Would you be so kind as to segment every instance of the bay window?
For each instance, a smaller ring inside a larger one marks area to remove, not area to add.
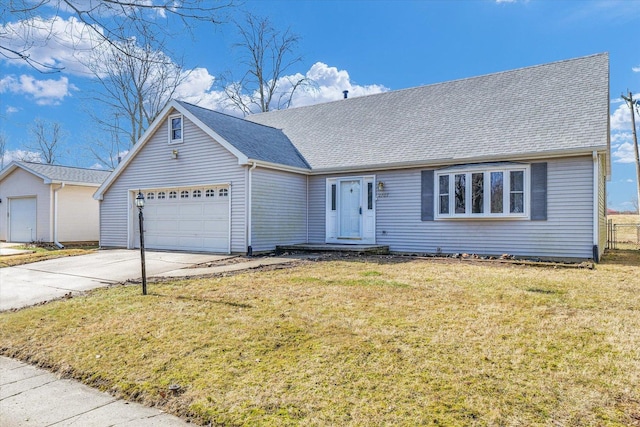
[[[510,164],[491,167],[465,168],[453,168],[436,171],[435,189],[437,193],[435,198],[437,204],[436,217],[440,219],[451,218],[526,218],[529,214],[527,195],[529,194],[529,166]]]

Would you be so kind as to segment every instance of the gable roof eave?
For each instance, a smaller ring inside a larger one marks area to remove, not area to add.
[[[286,165],[249,158],[246,164],[251,165],[255,164],[256,166],[261,167],[267,169],[271,169],[286,172],[299,173],[297,174],[309,175],[313,172],[311,168],[304,168]]]
[[[437,168],[455,165],[493,162],[526,161],[552,159],[568,157],[587,156],[591,157],[593,152],[602,153],[607,153],[608,146],[604,145],[587,149],[552,150],[554,151],[536,151],[506,156],[480,156],[460,158],[456,157],[441,158],[437,159],[390,163],[383,164],[361,165],[348,166],[331,168],[316,168],[312,169],[307,173],[310,175],[322,175],[334,173],[379,171],[416,168]]]
[[[167,104],[138,141],[124,158],[117,166],[111,174],[103,183],[94,194],[94,199],[99,200],[103,200],[104,194],[130,163],[156,132],[161,125],[169,117],[171,110],[176,110],[195,124],[204,132],[229,151],[237,158],[240,165],[247,164],[248,160],[247,157],[236,149],[224,139],[204,124],[196,117],[183,107],[180,103],[175,100],[171,100]]]
[[[5,168],[0,172],[0,182],[14,171],[19,168],[43,180],[43,184],[49,184],[51,183],[50,179],[46,176],[39,173],[31,169],[19,162],[14,160]]]

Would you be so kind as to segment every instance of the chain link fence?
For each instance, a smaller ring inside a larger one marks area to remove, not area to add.
[[[613,219],[608,219],[607,224],[607,249],[640,249],[640,222],[636,223],[632,222],[628,223],[624,222],[618,222]]]

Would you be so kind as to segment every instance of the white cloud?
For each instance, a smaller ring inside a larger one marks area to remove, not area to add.
[[[66,97],[71,95],[71,91],[77,90],[77,87],[69,83],[68,78],[63,76],[56,80],[52,79],[38,80],[32,76],[24,75],[17,77],[12,75],[8,75],[0,80],[0,93],[10,93],[26,95],[34,100],[39,105],[58,105]]]
[[[351,81],[349,74],[346,70],[339,70],[335,67],[331,67],[324,63],[320,62],[316,62],[306,73],[306,77],[315,83],[312,87],[305,87],[296,93],[293,99],[292,106],[296,107],[338,100],[343,98],[343,90],[349,90],[348,97],[356,97],[379,93],[390,90],[382,85],[359,85]]]
[[[42,162],[40,153],[39,153],[18,149],[14,150],[9,150],[4,153],[2,160],[2,165],[7,166],[11,161],[16,160],[21,161]]]
[[[517,0],[496,0],[496,3],[500,4],[501,3],[516,3]]]
[[[610,117],[611,129],[615,131],[631,131],[631,111],[626,102],[621,102]],[[638,125],[640,121],[640,118],[636,117],[636,125]],[[635,101],[635,95],[634,98]]]
[[[349,74],[346,70],[339,70],[335,67],[331,67],[321,62],[316,62],[304,75],[299,73],[282,77],[277,83],[278,91],[284,92],[291,88],[292,84],[304,78],[311,80],[313,85],[298,88],[292,100],[292,107],[297,107],[338,100],[343,98],[343,91],[348,89],[350,98],[389,91],[383,85],[359,85],[351,81]],[[190,72],[176,92],[176,98],[207,108],[235,115],[240,115],[239,111],[231,106],[223,91],[214,87],[215,78],[204,68],[196,68]]]
[[[175,97],[181,100],[203,107],[226,112],[237,115],[239,112],[228,111],[226,99],[223,91],[212,89],[216,78],[210,74],[206,68],[196,68],[186,73],[186,76],[179,86],[176,91]]]
[[[632,67],[632,71],[635,72],[640,72],[640,66],[634,66],[636,67]]]
[[[632,142],[624,142],[618,146],[613,150],[612,157],[615,163],[631,163],[635,162],[635,156],[633,144]]]
[[[0,31],[3,35],[3,46],[18,52],[25,52],[33,63],[42,65],[37,67],[42,69],[46,67],[63,68],[65,72],[77,75],[86,75],[90,72],[84,65],[91,55],[107,48],[106,44],[93,26],[92,28],[72,17],[66,19],[56,16],[49,19],[37,17],[28,20],[8,23],[0,27]],[[14,65],[27,65],[23,59],[14,58],[2,58]],[[99,27],[97,31],[101,33]]]
[[[5,110],[5,113],[8,114],[12,114],[17,112],[20,110],[16,107],[10,106],[7,106]],[[1,92],[1,87],[0,90]]]

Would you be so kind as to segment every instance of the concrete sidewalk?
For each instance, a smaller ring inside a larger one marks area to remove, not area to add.
[[[180,419],[156,409],[121,400],[71,380],[60,379],[50,372],[4,357],[0,357],[0,423],[2,427],[43,426],[71,426],[96,427],[119,426],[138,427],[166,426],[170,427],[191,425]]]

